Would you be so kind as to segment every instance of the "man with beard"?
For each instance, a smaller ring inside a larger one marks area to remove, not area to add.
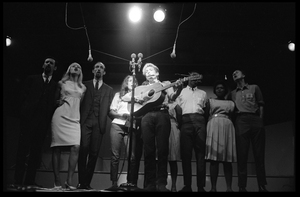
[[[107,121],[107,116],[110,110],[110,106],[114,95],[112,87],[109,86],[103,82],[103,76],[106,74],[105,69],[105,65],[101,62],[97,62],[94,66],[92,71],[95,79],[83,82],[86,87],[87,88],[80,107],[81,140],[80,147],[78,165],[78,178],[79,182],[76,189],[83,189],[90,190],[92,189],[90,185],[93,175],[103,137],[106,131]]]
[[[44,69],[43,74],[28,76],[23,84],[24,85],[20,95],[20,133],[17,154],[14,178],[15,183],[11,185],[11,187],[24,190],[31,189],[35,189],[39,187],[35,182],[36,172],[40,165],[42,153],[42,148],[48,131],[50,131],[50,127],[51,119],[55,109],[55,94],[57,87],[57,82],[52,79],[52,74],[57,69],[54,58],[46,58],[42,67]],[[27,164],[27,172],[23,183],[26,167]]]

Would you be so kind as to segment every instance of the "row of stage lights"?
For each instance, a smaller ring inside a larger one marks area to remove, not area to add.
[[[291,51],[295,51],[295,43],[291,41],[290,41],[286,44],[288,45],[288,49]],[[7,47],[11,45],[12,43],[12,38],[10,36],[6,36],[6,45]]]
[[[139,22],[142,19],[143,11],[140,7],[136,6],[134,6],[129,10],[129,14],[128,15],[131,22],[135,23]],[[160,7],[157,7],[159,8],[153,10],[153,19],[157,22],[163,22],[166,16],[166,9],[164,9]]]

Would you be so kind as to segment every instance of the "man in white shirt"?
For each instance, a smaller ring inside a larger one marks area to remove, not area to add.
[[[184,180],[184,188],[178,192],[192,192],[192,170],[191,168],[192,152],[194,148],[196,158],[197,184],[198,188],[198,192],[204,192],[206,172],[205,155],[206,129],[205,109],[205,105],[207,101],[207,93],[202,90],[197,88],[198,80],[189,80],[188,85],[183,89],[178,97],[178,103],[182,110],[182,124],[181,129],[180,144],[183,174]],[[194,76],[199,75],[198,73],[193,72],[189,75]]]

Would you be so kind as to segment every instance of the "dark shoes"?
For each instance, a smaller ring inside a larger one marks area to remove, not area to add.
[[[202,187],[198,187],[198,192],[206,192],[204,188]]]
[[[157,187],[157,191],[160,192],[172,192],[168,189],[167,189],[165,185],[158,185]]]
[[[149,185],[143,189],[145,190],[143,191],[150,192],[156,192],[157,190],[156,191],[156,186],[154,185]]]
[[[88,190],[92,190],[94,189],[89,186],[91,185],[80,184],[80,182],[77,186],[77,189],[83,189]]]
[[[113,182],[112,186],[105,190],[112,191],[117,191],[118,190],[118,186],[116,182]]]
[[[86,189],[86,186],[83,184],[78,183],[77,188],[78,189]]]
[[[260,185],[259,188],[259,192],[268,192],[266,188],[265,187],[265,186]]]
[[[180,192],[193,192],[191,186],[184,186],[181,190],[177,191]]]
[[[240,187],[239,190],[239,192],[246,192],[248,191],[244,188],[246,187]]]

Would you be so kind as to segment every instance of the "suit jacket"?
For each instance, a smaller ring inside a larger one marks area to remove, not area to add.
[[[99,128],[101,133],[104,134],[106,131],[107,118],[109,113],[110,107],[113,97],[113,88],[104,83],[103,83],[101,87],[100,88],[101,90],[99,116],[98,115]],[[93,80],[89,80],[82,83],[87,87],[85,88],[87,88],[80,106],[80,122],[82,126],[85,122],[93,105],[94,91],[94,87]]]
[[[57,89],[57,82],[52,78],[48,85],[49,87],[49,94],[47,98],[49,101],[46,107],[41,112],[40,100],[43,95],[43,90],[44,80],[41,74],[39,75],[34,75],[27,77],[23,84],[23,88],[21,92],[20,99],[20,118],[22,122],[31,127],[34,127],[41,119],[45,117],[47,121],[47,126],[50,126],[51,121],[55,108],[56,103],[55,98],[55,93]]]

